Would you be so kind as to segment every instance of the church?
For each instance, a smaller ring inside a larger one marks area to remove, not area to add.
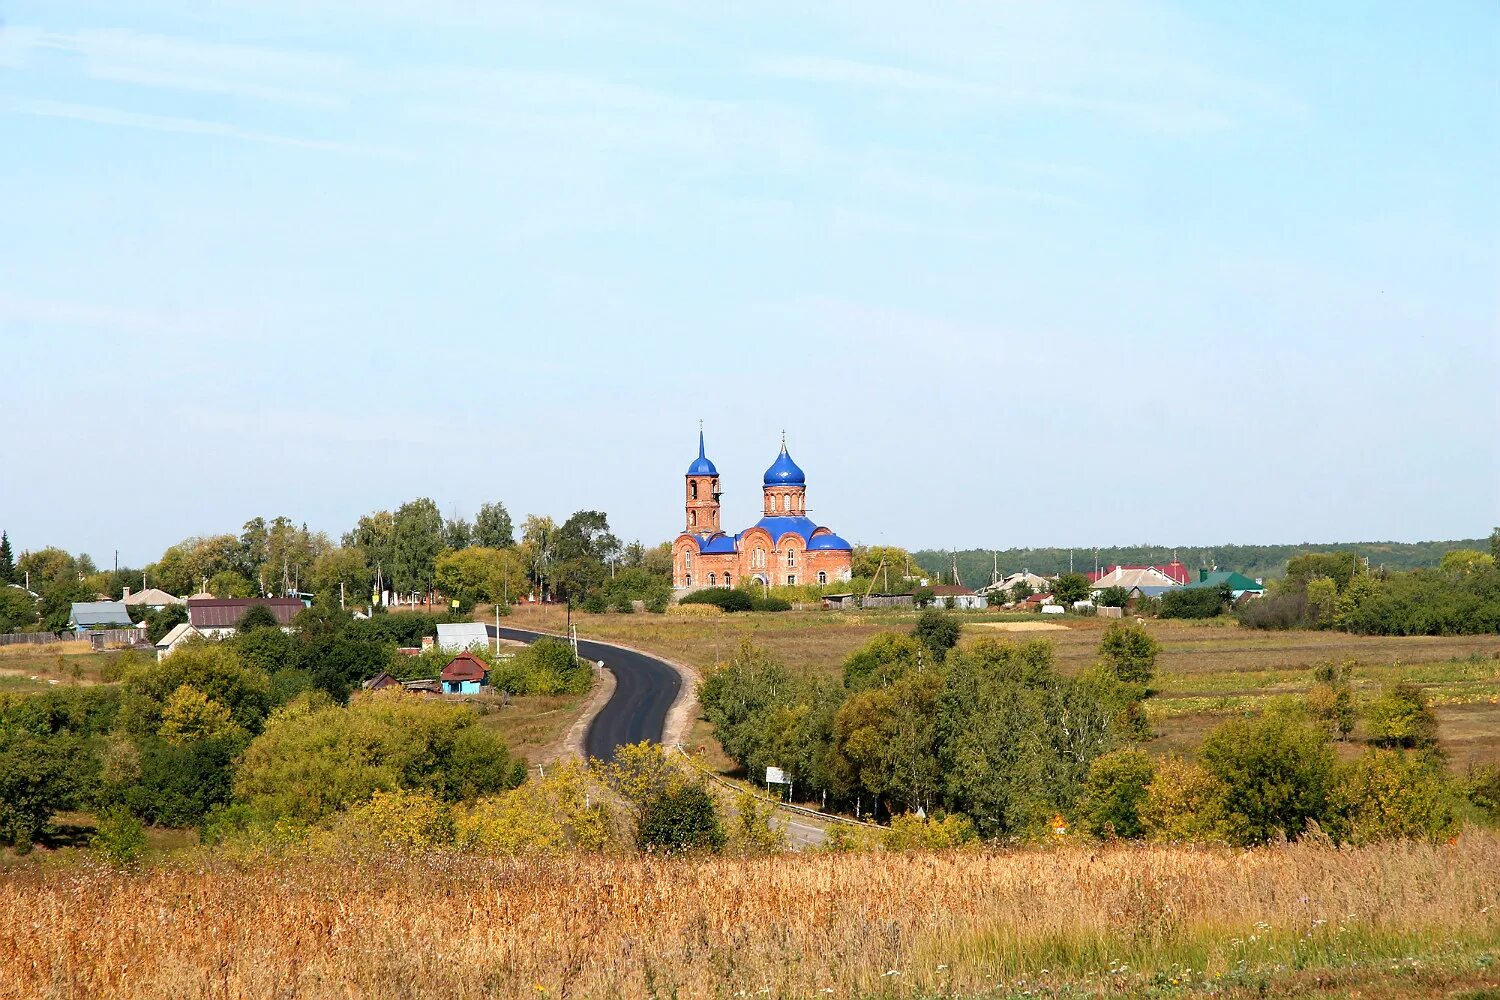
[[[676,589],[691,590],[706,587],[731,587],[750,578],[768,586],[823,584],[849,580],[852,567],[852,546],[829,528],[817,525],[807,516],[805,475],[788,454],[784,436],[780,453],[763,475],[763,517],[752,526],[731,536],[721,529],[719,473],[705,454],[703,434],[700,429],[699,456],[687,469],[685,487],[686,527],[673,544],[673,576]]]

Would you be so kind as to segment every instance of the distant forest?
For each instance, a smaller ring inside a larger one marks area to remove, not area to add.
[[[1467,539],[1408,543],[1390,542],[1305,543],[1294,545],[1150,546],[1101,547],[1097,551],[1097,562],[1100,567],[1118,564],[1159,564],[1171,561],[1174,555],[1193,571],[1205,566],[1237,571],[1253,578],[1281,577],[1291,556],[1312,552],[1353,552],[1369,560],[1370,569],[1404,570],[1437,566],[1447,551],[1466,548],[1489,551],[1489,539]],[[944,582],[952,582],[951,570],[955,554],[962,583],[973,588],[989,583],[996,562],[1001,576],[1024,570],[1044,576],[1066,572],[1071,568],[1086,573],[1095,567],[1096,549],[1089,548],[1049,548],[945,551],[923,550],[911,553],[918,564]]]

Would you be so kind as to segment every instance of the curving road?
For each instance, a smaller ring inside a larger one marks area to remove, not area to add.
[[[579,654],[585,659],[604,662],[616,678],[616,687],[609,700],[590,724],[584,742],[586,755],[607,761],[613,760],[617,746],[644,741],[660,742],[667,714],[678,695],[682,682],[678,673],[667,663],[645,654],[604,643],[579,639]],[[548,634],[501,626],[498,631],[501,638],[529,642]],[[489,624],[486,628],[493,637],[497,628]]]

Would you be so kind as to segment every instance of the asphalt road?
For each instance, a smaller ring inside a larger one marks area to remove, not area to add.
[[[607,761],[613,760],[617,747],[643,741],[660,742],[667,714],[681,687],[681,678],[671,666],[651,656],[603,643],[580,639],[578,645],[581,657],[596,662],[602,660],[616,677],[616,687],[610,699],[591,723],[584,740],[584,748],[588,756]],[[498,631],[501,638],[530,642],[545,634],[501,626]],[[493,635],[496,627],[490,624],[487,629]]]

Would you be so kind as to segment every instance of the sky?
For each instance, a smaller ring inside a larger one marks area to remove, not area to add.
[[[524,3],[424,0],[0,0],[0,426],[0,523],[19,550],[52,544],[139,566],[175,541],[283,513],[337,537],[363,513],[426,495],[461,517],[499,499],[517,516],[603,509],[620,537],[656,543],[682,530],[682,483],[701,421],[725,491],[725,525],[750,524],[782,434],[808,477],[810,515],[855,542],[920,548],[1427,539],[1484,536],[1500,511],[1500,5],[1477,3],[779,3]]]

